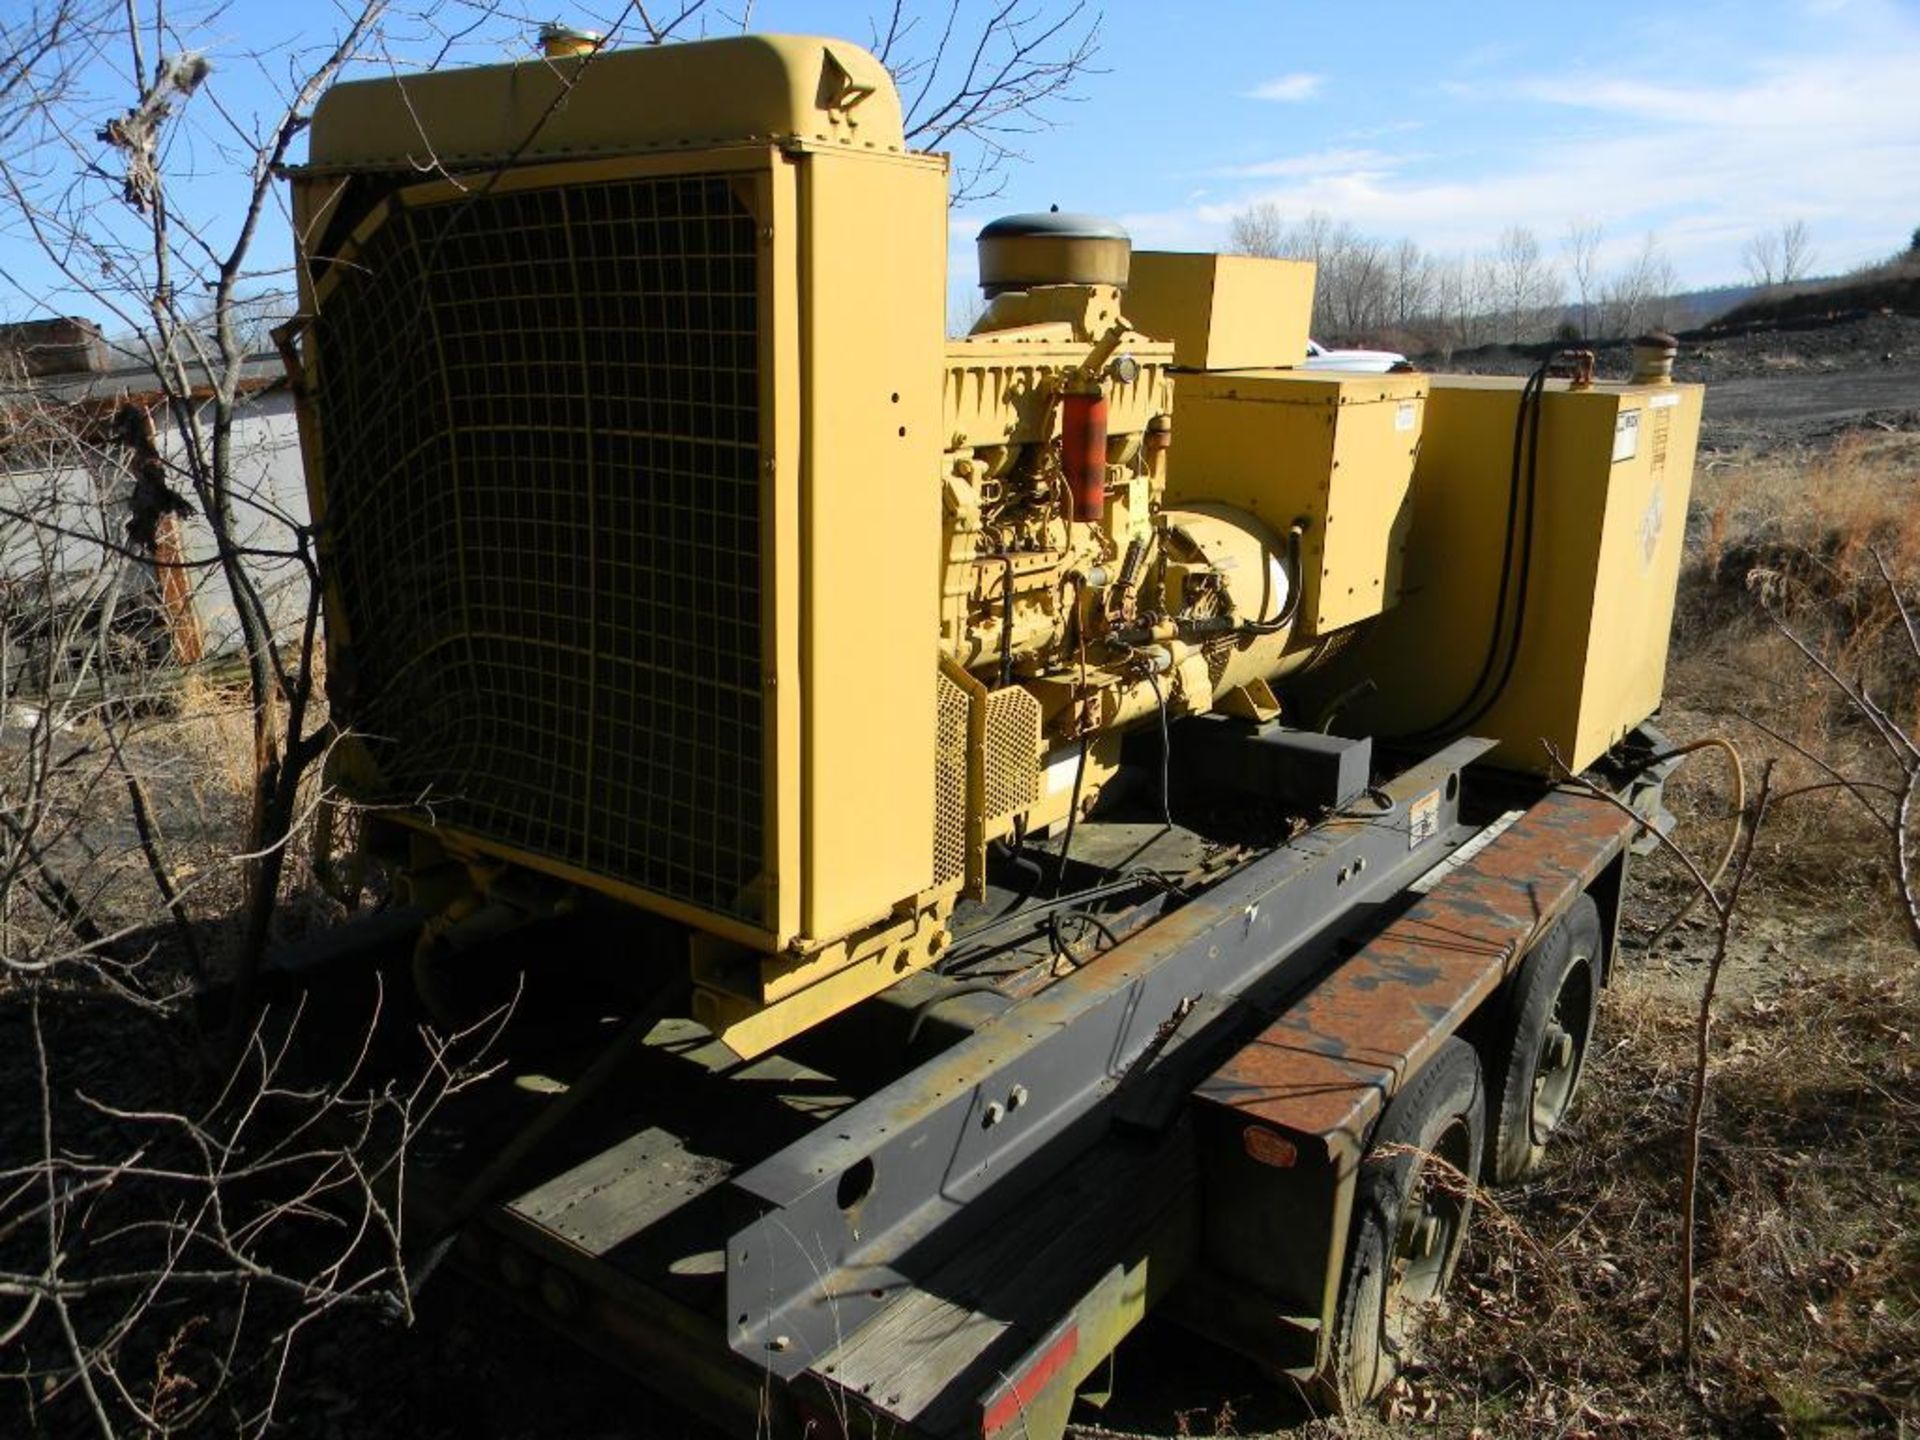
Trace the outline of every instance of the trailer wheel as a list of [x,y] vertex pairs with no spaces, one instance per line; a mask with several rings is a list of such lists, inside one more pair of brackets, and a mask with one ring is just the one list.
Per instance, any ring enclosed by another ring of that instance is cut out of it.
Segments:
[[1501,995],[1493,1035],[1488,1091],[1494,1110],[1486,1179],[1503,1186],[1521,1181],[1538,1169],[1547,1143],[1569,1112],[1581,1079],[1596,1020],[1603,939],[1599,911],[1591,896],[1581,895],[1528,954]]
[[1448,1039],[1433,1058],[1391,1102],[1376,1131],[1356,1182],[1352,1236],[1327,1369],[1316,1383],[1320,1399],[1337,1412],[1353,1412],[1373,1400],[1399,1373],[1417,1334],[1422,1309],[1445,1290],[1461,1252],[1473,1201],[1467,1179],[1479,1173],[1485,1123],[1479,1059],[1472,1046],[1457,1037]]

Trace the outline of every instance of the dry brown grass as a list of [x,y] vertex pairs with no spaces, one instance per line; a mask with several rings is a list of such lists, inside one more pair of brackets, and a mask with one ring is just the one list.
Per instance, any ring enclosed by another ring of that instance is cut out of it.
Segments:
[[[1778,788],[1786,793],[1828,778],[1798,751],[1816,755],[1851,775],[1876,776],[1887,758],[1869,727],[1780,631],[1769,611],[1825,655],[1843,676],[1860,680],[1908,728],[1920,722],[1920,672],[1896,606],[1879,571],[1882,561],[1908,597],[1920,595],[1920,436],[1871,432],[1846,435],[1828,449],[1713,458],[1703,467],[1696,489],[1688,568],[1683,576],[1663,725],[1679,739],[1722,732],[1753,753],[1779,756]],[[1894,891],[1873,820],[1845,795],[1826,792],[1777,806],[1760,849],[1761,877],[1775,898],[1831,911],[1843,900],[1867,939],[1888,939],[1895,931]],[[1710,827],[1724,825],[1728,800],[1723,777],[1702,765],[1675,784],[1676,807]]]
[[1756,592],[1773,597],[1788,620],[1817,625],[1823,636],[1839,641],[1835,655],[1844,670],[1875,659],[1899,621],[1874,564],[1875,551],[1908,587],[1920,579],[1920,435],[1871,432],[1849,432],[1825,450],[1708,458],[1697,482],[1693,510],[1699,521],[1690,537],[1690,564],[1681,594],[1674,689],[1686,694],[1686,666],[1717,654],[1707,626],[1740,618],[1755,619],[1751,600]]
[[[1685,890],[1668,862],[1642,864],[1585,1101],[1541,1178],[1518,1191],[1488,1198],[1451,1306],[1433,1329],[1428,1360],[1388,1406],[1388,1431],[1475,1435],[1915,1434],[1920,1419],[1920,965],[1898,920],[1884,834],[1845,793],[1825,790],[1780,803],[1763,833],[1720,1010],[1703,1146],[1699,1262],[1700,1347],[1691,1377],[1678,1365],[1678,1177],[1705,920],[1684,925],[1652,954],[1639,947]],[[1871,434],[1846,438],[1824,452],[1721,457],[1700,475],[1663,726],[1678,739],[1726,733],[1754,756],[1782,755],[1775,782],[1784,792],[1825,778],[1792,745],[1860,774],[1885,761],[1856,713],[1780,633],[1761,602],[1907,719],[1920,712],[1920,677],[1874,557],[1877,551],[1910,596],[1920,591],[1920,437]],[[1702,760],[1681,773],[1670,796],[1694,848],[1710,852],[1724,835],[1732,804],[1724,770]]]
[[1677,1365],[1674,1190],[1679,1150],[1678,1106],[1689,1072],[1690,1020],[1669,987],[1632,979],[1613,994],[1606,1016],[1613,1037],[1595,1063],[1589,1095],[1549,1171],[1479,1222],[1453,1304],[1431,1333],[1432,1365],[1403,1386],[1401,1409],[1425,1413],[1442,1433],[1563,1436],[1895,1433],[1920,1421],[1920,1056],[1920,988],[1911,975],[1825,974],[1797,968],[1726,1017],[1704,1149],[1700,1257],[1702,1337],[1695,1375],[1688,1379]]
[[[245,847],[252,792],[252,716],[244,686],[196,672],[164,687],[165,701],[87,706],[57,737],[55,763],[46,784],[38,842],[102,931],[114,937],[113,951],[124,958],[179,960],[172,926],[141,849],[126,785],[127,774],[137,778],[164,861],[214,977],[227,973],[233,941],[231,918],[240,908],[244,887],[240,854]],[[288,939],[340,918],[341,909],[315,886],[311,865],[312,824],[303,822],[290,840],[290,861],[282,880],[282,913],[276,917],[277,934]],[[304,780],[302,815],[309,822],[315,812],[320,780],[317,770]],[[53,927],[53,917],[25,906],[10,923]],[[18,947],[33,939],[23,932],[12,936]]]

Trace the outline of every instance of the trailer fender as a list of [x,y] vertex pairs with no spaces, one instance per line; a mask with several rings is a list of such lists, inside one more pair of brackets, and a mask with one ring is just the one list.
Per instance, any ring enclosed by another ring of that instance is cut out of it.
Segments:
[[1550,791],[1484,846],[1433,883],[1424,896],[1351,958],[1333,969],[1201,1084],[1193,1094],[1202,1194],[1201,1258],[1179,1307],[1217,1339],[1269,1365],[1304,1378],[1323,1365],[1346,1253],[1354,1176],[1386,1103],[1499,988],[1529,949],[1574,900],[1612,870],[1611,912],[1617,924],[1619,860],[1639,823],[1609,802],[1577,788]]

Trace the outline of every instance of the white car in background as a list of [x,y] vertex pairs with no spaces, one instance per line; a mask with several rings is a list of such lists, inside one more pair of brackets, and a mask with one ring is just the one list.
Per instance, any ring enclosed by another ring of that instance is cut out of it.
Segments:
[[1304,368],[1312,370],[1332,370],[1373,373],[1387,373],[1396,367],[1408,365],[1407,357],[1397,352],[1365,349],[1329,349],[1309,338]]

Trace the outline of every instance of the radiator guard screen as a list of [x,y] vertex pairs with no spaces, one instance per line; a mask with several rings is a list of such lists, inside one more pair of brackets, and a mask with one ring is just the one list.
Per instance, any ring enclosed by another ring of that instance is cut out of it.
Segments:
[[380,777],[369,802],[397,806],[503,847],[737,919],[762,919],[764,856],[758,225],[734,178],[679,175],[490,192],[479,186],[445,204],[390,203],[384,222],[362,233],[349,263],[334,265],[315,320],[318,440],[324,467],[322,553],[345,642],[335,688]]

